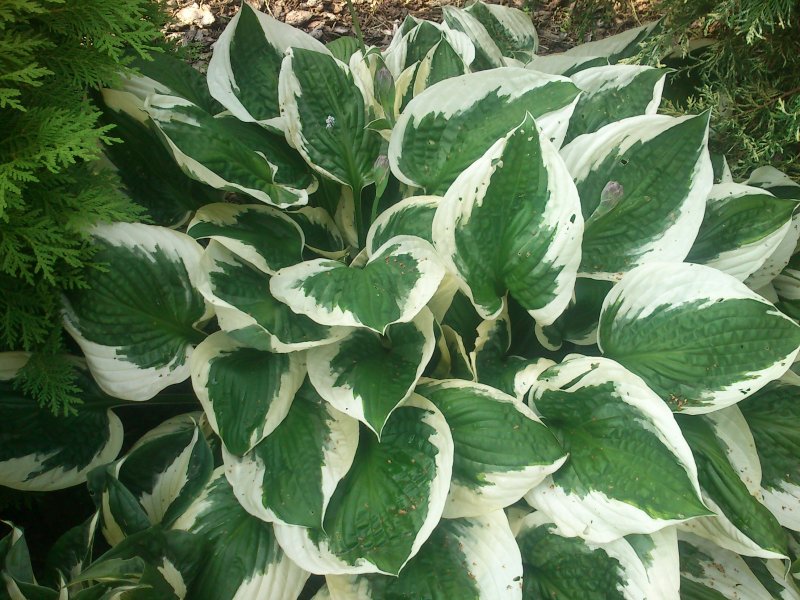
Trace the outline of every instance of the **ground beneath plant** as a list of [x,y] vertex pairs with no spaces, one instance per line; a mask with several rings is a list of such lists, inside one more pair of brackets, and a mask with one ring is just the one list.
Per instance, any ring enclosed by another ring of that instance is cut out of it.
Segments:
[[[604,2],[590,2],[591,9],[581,8],[581,0],[553,0],[537,2],[533,0],[504,0],[497,3],[521,9],[529,13],[539,35],[540,41],[539,54],[548,54],[563,51],[580,43],[597,39],[631,28],[658,17],[653,0],[608,0]],[[211,55],[211,47],[240,6],[241,0],[168,0],[167,4],[174,17],[173,22],[166,30],[167,36],[192,49],[192,63],[203,70]],[[304,31],[325,43],[345,35],[352,35],[352,23],[346,0],[244,0],[253,7]],[[441,5],[463,6],[473,0],[352,0],[359,19],[365,40],[369,44],[384,48],[408,14],[440,23],[442,14]]]

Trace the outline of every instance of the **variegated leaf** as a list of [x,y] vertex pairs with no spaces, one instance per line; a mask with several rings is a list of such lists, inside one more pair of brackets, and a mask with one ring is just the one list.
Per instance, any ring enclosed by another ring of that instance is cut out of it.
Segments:
[[309,35],[252,8],[244,2],[239,11],[229,23],[215,44],[213,54],[208,66],[208,85],[210,93],[238,119],[245,122],[256,121],[280,127],[278,92],[278,80],[282,59],[289,48],[304,48],[322,53],[328,53],[324,45]]
[[374,254],[378,248],[394,237],[401,235],[412,235],[432,243],[432,224],[436,210],[441,200],[440,196],[414,196],[403,200],[381,213],[371,226],[367,236],[366,247],[370,254]]
[[172,527],[197,534],[206,544],[201,572],[188,588],[192,600],[244,600],[261,597],[277,600],[296,600],[309,575],[287,557],[276,542],[271,525],[247,513],[238,502],[226,478],[222,466],[215,471],[203,492]]
[[604,301],[598,332],[598,343],[604,355],[614,359],[639,376],[675,410],[695,414],[714,411],[742,400],[785,372],[800,349],[800,327],[763,298],[732,277],[707,266],[679,263],[655,263],[642,266],[629,273],[613,288]]
[[433,315],[426,307],[412,321],[389,326],[384,336],[359,328],[341,341],[308,351],[308,373],[310,381],[321,396],[339,410],[363,423],[380,438],[382,429],[393,411],[405,400],[410,397],[418,380],[433,355],[435,343],[433,327]]
[[326,578],[332,597],[338,600],[375,600],[387,598],[425,598],[431,600],[521,600],[522,565],[518,548],[503,511],[496,511],[480,517],[442,520],[417,555],[408,562],[398,577],[383,575],[331,575]]
[[699,479],[705,502],[717,515],[697,519],[682,525],[684,529],[711,540],[722,547],[741,554],[766,558],[787,558],[787,544],[786,535],[773,515],[742,479],[731,461],[738,453],[728,453],[729,444],[741,443],[741,436],[723,438],[717,431],[721,426],[712,419],[713,415],[676,415],[679,425],[696,459]]
[[704,217],[697,237],[687,257],[687,262],[703,264],[717,269],[743,281],[758,270],[777,249],[789,231],[793,213],[797,205],[795,201],[779,199],[761,189],[734,183],[714,185],[708,198]]
[[282,267],[289,266],[301,261],[304,242],[304,234],[298,225],[282,211],[263,205],[244,205],[224,203],[217,203],[204,206],[198,210],[188,226],[187,233],[195,239],[213,239],[235,254],[265,273],[273,274]]
[[569,456],[564,466],[525,496],[527,501],[554,521],[565,535],[581,537],[593,543],[605,543],[625,535],[651,532],[709,513],[701,500],[696,467],[690,449],[667,406],[649,389],[641,379],[618,364],[605,358],[571,357],[543,372],[531,389],[529,400],[532,407],[554,433]]
[[691,248],[702,221],[706,198],[713,182],[712,167],[707,151],[708,113],[696,116],[672,117],[661,115],[647,115],[627,118],[610,124],[593,133],[580,136],[560,150],[578,189],[585,225],[580,272],[595,278],[617,280],[622,274],[645,262],[683,260]]
[[48,407],[39,406],[34,398],[17,389],[13,380],[17,370],[13,366],[19,353],[0,353],[0,370],[7,370],[9,377],[0,374],[0,485],[15,489],[29,491],[53,491],[85,483],[88,472],[97,466],[113,461],[117,456],[123,444],[123,424],[110,407],[117,401],[102,393],[87,374],[81,371],[76,382],[79,388],[78,396],[83,401],[75,413],[67,415],[54,415]]
[[351,328],[320,325],[304,315],[295,314],[288,306],[274,297],[270,291],[270,277],[213,240],[208,244],[201,261],[203,272],[198,289],[214,308],[220,327],[238,342],[256,349],[279,353],[293,352],[333,342],[347,335]]
[[522,402],[489,386],[460,380],[424,380],[417,388],[417,393],[428,399],[442,412],[452,432],[454,447],[453,477],[443,515],[447,518],[470,517],[485,515],[514,503],[564,463],[566,456],[556,438]]
[[265,521],[289,523],[303,527],[320,527],[335,489],[352,464],[359,438],[358,422],[338,411],[320,397],[308,381],[296,393],[286,416],[276,428],[252,450],[243,456],[233,455],[223,448],[223,455],[228,479],[239,501],[248,512]]
[[542,134],[558,147],[562,140],[579,91],[568,79],[515,68],[507,68],[470,74],[445,80],[429,88],[411,101],[400,116],[391,136],[388,158],[394,175],[407,184],[424,188],[428,194],[442,194],[465,169],[487,152],[490,147],[520,124],[528,112],[534,117]]
[[445,272],[431,245],[423,240],[409,236],[400,236],[388,241],[375,252],[363,268],[348,267],[339,262],[322,259],[307,261],[281,270],[270,280],[270,290],[273,296],[286,304],[296,313],[308,316],[319,324],[365,327],[382,334],[390,324],[411,321],[436,292]]
[[742,412],[754,439],[761,467],[760,492],[763,501],[782,526],[800,532],[800,439],[800,415],[797,410],[798,394],[799,387],[787,381],[778,381],[769,385],[738,405]]
[[66,293],[64,325],[83,350],[91,373],[101,389],[112,396],[128,400],[147,400],[168,386],[186,380],[190,374],[188,362],[193,346],[206,338],[198,327],[213,314],[199,292],[201,248],[190,236],[164,228],[139,224],[117,223],[97,226],[91,231],[97,252],[93,257],[97,263],[107,265],[106,269],[90,269],[85,275],[88,287]]
[[593,67],[582,70],[571,76],[572,81],[583,91],[571,119],[565,142],[569,142],[579,135],[595,132],[605,125],[633,116],[655,114],[659,106],[666,76],[670,70],[634,65],[621,64]]
[[530,15],[514,7],[480,2],[476,2],[467,8],[466,12],[474,16],[485,28],[491,38],[499,48],[502,55],[506,57],[510,57],[525,63],[529,62],[537,52],[539,42],[537,33],[532,23]]
[[308,203],[308,195],[316,189],[317,181],[296,151],[289,146],[283,136],[252,123],[247,123],[229,115],[213,117],[200,108],[181,98],[166,96],[150,96],[145,106],[147,113],[161,134],[175,161],[188,176],[217,189],[242,193],[261,202],[283,208]]
[[242,455],[249,451],[274,430],[286,416],[295,394],[300,387],[306,375],[305,356],[300,352],[278,354],[243,346],[223,332],[216,332],[207,338],[196,348],[190,361],[193,387],[207,417],[209,425],[220,437],[227,450],[234,454]]
[[528,113],[524,120],[490,147],[484,154],[457,177],[440,203],[433,221],[433,238],[437,249],[464,281],[467,292],[481,316],[487,319],[494,319],[505,306],[505,297],[508,292],[542,325],[550,324],[563,312],[569,301],[581,256],[581,237],[583,229],[579,200],[570,176],[552,144],[539,138],[536,121]]
[[397,575],[410,558],[417,554],[440,520],[450,480],[453,457],[453,442],[445,418],[430,402],[418,396],[413,396],[407,403],[395,410],[385,427],[380,442],[372,435],[361,435],[353,466],[338,486],[328,507],[322,529],[312,529],[275,523],[275,533],[284,551],[303,568],[313,573],[339,574],[383,573]]
[[281,113],[285,121],[287,138],[313,169],[324,176],[350,187],[358,194],[364,186],[374,181],[374,164],[379,154],[381,138],[375,131],[367,128],[370,118],[364,96],[348,66],[338,61],[330,55],[301,48],[291,48],[283,61],[280,74],[279,91]]
[[660,531],[649,536],[631,536],[602,543],[587,541],[565,533],[540,511],[523,518],[517,537],[523,564],[523,598],[527,600],[562,597],[613,600],[672,600],[678,597],[678,553],[675,532]]

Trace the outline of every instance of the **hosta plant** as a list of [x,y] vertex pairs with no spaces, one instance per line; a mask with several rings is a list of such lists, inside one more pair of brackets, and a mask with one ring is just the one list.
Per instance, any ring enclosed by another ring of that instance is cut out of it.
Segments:
[[[408,18],[384,52],[343,40],[327,45],[244,5],[218,42],[206,77],[160,61],[104,96],[111,117],[125,124],[139,157],[164,153],[189,177],[229,195],[158,224],[107,224],[91,231],[103,269],[86,274],[92,286],[64,297],[64,324],[85,356],[85,408],[69,421],[41,415],[9,384],[3,384],[1,482],[17,489],[48,490],[88,481],[97,512],[59,543],[46,575],[35,578],[20,529],[13,526],[1,546],[8,594],[82,598],[176,598],[460,598],[799,598],[789,567],[797,552],[800,432],[797,376],[790,370],[800,347],[797,187],[772,169],[760,170],[746,183],[734,183],[707,151],[708,113],[678,117],[657,114],[666,70],[619,63],[651,29],[644,28],[558,56],[536,57],[536,33],[522,12],[492,5],[444,9],[444,24]],[[123,448],[124,426],[115,406],[162,404],[180,397],[194,404]],[[6,354],[0,374],[11,383],[27,357]],[[96,530],[110,549],[92,553]]]

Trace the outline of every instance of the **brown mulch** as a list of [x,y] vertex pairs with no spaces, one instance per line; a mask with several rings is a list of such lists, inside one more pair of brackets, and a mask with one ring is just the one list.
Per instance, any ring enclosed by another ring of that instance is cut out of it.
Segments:
[[[501,0],[497,3],[516,7],[529,13],[540,37],[540,55],[563,51],[582,42],[601,38],[635,26],[657,17],[652,7],[653,0],[605,0],[594,13],[582,12],[579,26],[571,18],[581,0]],[[211,47],[240,7],[240,0],[166,0],[174,18],[166,31],[167,36],[192,49],[193,64],[203,70],[211,55]],[[324,43],[345,35],[352,35],[352,22],[345,0],[244,0],[254,8],[301,29]],[[472,0],[353,0],[366,43],[380,47],[388,45],[395,31],[408,14],[438,22],[442,19],[441,4],[461,6]]]

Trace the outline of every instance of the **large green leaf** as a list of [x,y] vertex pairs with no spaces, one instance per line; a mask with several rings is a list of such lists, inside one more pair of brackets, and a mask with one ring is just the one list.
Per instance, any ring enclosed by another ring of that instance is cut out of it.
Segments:
[[440,519],[449,487],[453,455],[453,444],[449,429],[442,415],[430,402],[418,396],[413,396],[407,403],[395,410],[384,428],[380,443],[374,435],[361,435],[353,465],[334,493],[325,516],[324,529],[309,529],[275,523],[275,533],[284,551],[303,568],[314,573],[337,574],[383,573],[396,575],[429,537]]
[[576,87],[566,78],[548,75],[517,68],[503,68],[451,78],[430,87],[411,101],[400,116],[391,136],[388,158],[394,175],[407,184],[424,188],[428,194],[443,194],[463,171],[487,152],[495,143],[523,121],[527,113],[531,114],[544,135],[558,147],[566,131],[566,127],[579,93]]
[[357,193],[374,179],[373,169],[380,150],[381,139],[377,132],[366,128],[371,119],[364,96],[348,66],[329,55],[300,48],[294,48],[289,51],[282,64],[279,84],[281,112],[285,120],[287,138],[313,168],[324,176],[349,186]]
[[604,126],[628,117],[656,113],[661,99],[661,95],[668,70],[642,66],[622,64],[593,67],[583,70],[571,76],[572,81],[584,92],[580,97],[571,119],[565,142],[569,142],[579,135],[595,132]]
[[714,411],[742,400],[785,372],[800,348],[800,328],[771,304],[732,277],[706,266],[677,263],[656,263],[642,266],[629,273],[613,288],[604,301],[598,332],[598,343],[604,355],[614,359],[638,375],[675,410],[695,414]]
[[208,86],[211,94],[240,121],[259,121],[275,126],[281,126],[279,117],[278,82],[281,62],[288,48],[305,48],[323,53],[328,53],[324,45],[303,31],[285,24],[263,13],[254,10],[244,2],[240,10],[229,23],[215,44],[213,54],[208,66]]
[[293,352],[335,341],[347,335],[351,328],[320,325],[304,315],[295,314],[288,306],[274,297],[270,291],[270,277],[213,240],[207,246],[201,263],[204,269],[199,289],[209,303],[214,307],[220,327],[236,340],[249,347],[272,352]]
[[463,32],[471,41],[474,47],[475,58],[471,65],[473,71],[496,68],[506,66],[501,50],[483,23],[473,14],[468,11],[449,5],[443,5],[442,10],[443,24],[451,31]]
[[541,325],[551,324],[563,311],[569,302],[581,256],[581,237],[583,229],[579,200],[570,176],[552,144],[546,140],[540,141],[536,122],[528,113],[522,122],[495,143],[477,160],[459,175],[447,191],[438,208],[433,223],[433,237],[437,249],[464,281],[469,295],[479,313],[486,319],[494,319],[504,307],[506,294],[510,293]]
[[147,113],[161,134],[175,161],[187,175],[216,189],[242,193],[267,204],[282,207],[305,205],[308,201],[308,195],[316,189],[317,181],[296,151],[290,148],[283,136],[253,123],[243,122],[229,115],[213,117],[202,109],[181,98],[166,96],[155,96],[148,99],[146,107]]
[[530,61],[536,53],[539,41],[537,33],[531,20],[531,16],[520,10],[512,7],[480,2],[475,2],[465,10],[474,17],[485,27],[491,38],[499,48],[503,56],[513,58],[524,63]]
[[686,529],[711,540],[722,547],[744,555],[783,559],[788,557],[786,534],[768,508],[761,503],[737,472],[727,450],[730,444],[741,441],[741,435],[735,440],[721,438],[711,417],[712,415],[676,415],[677,419],[683,433],[691,448],[697,463],[698,475],[705,503],[716,512],[716,516],[704,517],[682,525]]
[[[738,598],[750,600],[774,600],[784,598],[796,599],[798,595],[796,585],[787,579],[785,570],[779,561],[768,561],[774,564],[770,570],[762,563],[758,573],[751,570],[750,565],[756,566],[734,552],[724,549],[705,539],[687,532],[680,532],[679,540],[682,598],[702,600],[724,600],[728,598]],[[759,575],[766,574],[768,579],[761,579]]]
[[522,566],[518,548],[508,524],[508,520],[502,511],[496,511],[484,516],[472,518],[442,520],[417,555],[408,562],[398,577],[383,575],[367,575],[353,576],[333,575],[326,578],[328,586],[335,598],[343,600],[415,599],[442,600],[514,600],[520,598]]
[[207,545],[200,574],[191,584],[188,591],[192,600],[233,600],[259,597],[277,600],[295,600],[301,591],[309,574],[288,559],[277,543],[271,525],[247,513],[237,500],[224,474],[224,469],[219,467],[202,493],[172,527],[193,533],[204,539]]
[[359,440],[358,422],[338,411],[320,397],[308,381],[298,390],[285,417],[277,427],[251,451],[240,457],[222,449],[228,478],[240,503],[247,511],[265,521],[282,522],[307,527],[320,527],[332,495],[339,482],[351,466]]
[[339,410],[365,424],[380,438],[381,432],[392,411],[411,395],[417,382],[433,354],[435,343],[432,313],[425,307],[411,322],[391,325],[383,336],[364,329],[358,329],[342,340],[329,345],[313,349],[308,354],[308,369],[309,379],[321,396]]
[[513,504],[550,474],[558,470],[567,458],[556,438],[530,409],[517,399],[488,386],[460,380],[425,380],[417,388],[417,393],[428,399],[442,412],[451,430],[454,446],[453,476],[443,517],[449,518],[481,516]]
[[602,543],[592,543],[564,533],[540,511],[524,517],[517,534],[523,565],[523,599],[538,600],[563,598],[587,600],[672,600],[678,596],[678,555],[675,531],[658,532],[650,536],[631,536]]
[[323,259],[308,261],[280,270],[270,281],[270,290],[274,297],[285,303],[296,313],[308,316],[319,324],[365,327],[382,334],[390,324],[411,321],[435,293],[445,273],[444,269],[430,244],[421,239],[409,236],[401,236],[392,239],[376,251],[363,268],[348,267],[339,262]]
[[90,371],[100,387],[109,395],[129,400],[147,400],[169,385],[183,381],[189,377],[188,359],[194,345],[206,337],[197,327],[212,315],[197,287],[200,277],[200,260],[203,250],[191,237],[165,228],[139,224],[117,223],[97,226],[92,231],[96,249],[95,262],[106,265],[104,269],[91,269],[86,272],[87,288],[66,293],[64,325],[84,351]]
[[[75,413],[68,415],[55,415],[46,407],[39,406],[35,399],[16,389],[13,379],[0,375],[0,485],[25,491],[52,491],[85,483],[87,473],[95,467],[114,460],[122,447],[123,427],[119,418],[109,408],[111,399],[100,391],[88,375],[81,371],[77,382],[80,389],[79,396],[83,401]],[[17,353],[0,353],[0,364],[7,368]]]
[[760,462],[762,476],[760,484],[763,502],[783,526],[800,532],[800,439],[800,414],[797,409],[798,385],[787,382],[775,382],[738,404],[752,432]]
[[699,263],[715,268],[743,281],[760,268],[776,250],[788,233],[797,203],[791,200],[781,200],[760,189],[734,183],[725,183],[713,186],[707,201],[706,210],[697,238],[686,258],[687,262]]
[[137,500],[152,524],[162,524],[167,527],[182,514],[200,493],[209,479],[213,470],[213,457],[199,424],[192,415],[181,415],[166,421],[144,435],[116,465],[116,477]]
[[306,374],[305,361],[302,353],[277,354],[242,346],[223,332],[216,332],[204,340],[195,350],[191,359],[193,388],[204,409],[210,426],[220,437],[224,445],[231,453],[241,455],[249,451],[276,428],[287,414],[292,401]]
[[614,362],[604,358],[572,357],[542,373],[531,389],[530,402],[532,407],[554,433],[570,457],[562,468],[528,493],[525,498],[533,506],[548,515],[567,536],[579,536],[593,543],[604,543],[632,533],[648,533],[709,513],[701,500],[696,467],[690,449],[667,406],[636,376]]
[[612,280],[640,264],[659,260],[680,262],[688,254],[702,221],[706,198],[713,182],[712,166],[707,151],[708,113],[696,116],[676,117],[649,115],[630,117],[607,125],[596,132],[578,137],[560,151],[578,189],[585,221],[585,232],[582,245],[581,273]]
[[303,233],[299,226],[282,211],[263,205],[243,205],[223,203],[216,203],[205,206],[196,212],[187,229],[187,233],[195,239],[212,239],[265,273],[273,274],[281,268],[292,265],[302,260],[302,252],[305,242]]

